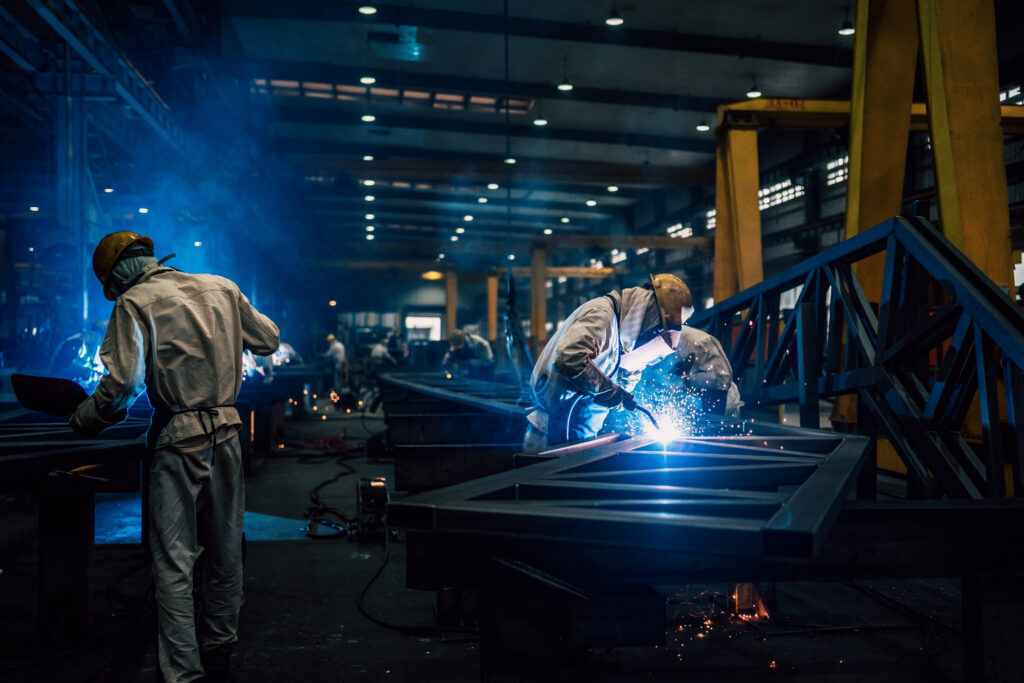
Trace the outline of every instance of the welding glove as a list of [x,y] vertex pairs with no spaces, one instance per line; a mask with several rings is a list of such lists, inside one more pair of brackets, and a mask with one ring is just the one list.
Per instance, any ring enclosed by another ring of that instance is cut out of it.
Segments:
[[93,421],[82,421],[77,411],[69,419],[69,424],[73,431],[78,434],[90,438],[98,437],[101,432],[110,427],[117,425],[126,419],[127,415],[127,410],[122,410],[115,414],[110,422],[97,415]]
[[621,407],[631,411],[637,409],[637,404],[633,395],[619,386],[614,386],[611,390],[594,395],[595,404],[612,409],[617,409]]

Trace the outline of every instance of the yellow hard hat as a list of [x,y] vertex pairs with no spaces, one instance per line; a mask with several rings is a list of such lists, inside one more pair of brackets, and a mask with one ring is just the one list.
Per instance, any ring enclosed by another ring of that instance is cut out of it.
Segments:
[[464,331],[456,329],[451,333],[449,341],[451,350],[458,350],[465,346],[466,340],[466,334]]
[[336,339],[336,336],[332,333],[333,334],[328,334],[326,337],[326,341],[330,342]]
[[687,285],[677,276],[670,274],[651,275],[654,292],[661,314],[664,330],[679,330],[684,322],[692,315],[694,310],[692,295]]
[[131,231],[118,231],[104,236],[97,245],[93,255],[93,266],[94,272],[103,286],[104,296],[113,302],[117,297],[110,287],[110,276],[118,260],[126,249],[136,244],[141,244],[152,250],[155,245],[149,237],[143,236]]

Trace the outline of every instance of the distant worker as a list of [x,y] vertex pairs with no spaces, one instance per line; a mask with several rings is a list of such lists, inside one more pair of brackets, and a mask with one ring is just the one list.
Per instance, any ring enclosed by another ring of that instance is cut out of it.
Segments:
[[[215,275],[186,273],[164,266],[153,257],[153,240],[126,230],[105,235],[93,254],[93,267],[108,300],[116,300],[100,354],[109,373],[101,379],[93,395],[81,403],[69,420],[74,431],[92,436],[120,422],[144,387],[155,410],[147,441],[155,451],[149,473],[149,537],[158,609],[158,666],[165,682],[230,679],[230,653],[236,639],[242,597],[242,573],[244,490],[241,447],[238,432],[242,422],[234,405],[241,385],[243,349],[267,356],[278,348],[279,332],[274,323],[255,309],[232,281]],[[201,549],[205,560],[202,615],[197,622],[193,596],[193,570]]]
[[387,334],[385,342],[388,352],[398,365],[403,365],[409,357],[409,347],[404,339],[400,328],[396,327]]
[[704,331],[683,325],[677,349],[677,354],[680,360],[673,372],[684,379],[688,392],[701,399],[703,410],[708,413],[735,417],[739,417],[739,410],[742,405],[738,388],[733,380],[733,371],[725,351],[718,339]]
[[651,275],[651,283],[612,292],[584,303],[571,314],[545,346],[534,367],[531,383],[535,405],[527,417],[529,422],[524,439],[524,451],[536,452],[567,442],[594,437],[602,427],[610,410],[622,407],[633,411],[637,404],[631,393],[646,366],[665,358],[676,349],[682,324],[693,314],[693,298],[684,281],[671,274]]
[[491,379],[493,375],[493,369],[494,359],[493,352],[487,340],[468,331],[456,329],[451,334],[449,340],[449,348],[444,357],[442,366],[445,371],[463,373],[473,378],[480,379]]
[[344,387],[344,383],[346,352],[345,346],[338,340],[334,334],[329,334],[325,337],[328,344],[328,348],[324,355],[328,360],[331,365],[333,388],[340,393]]

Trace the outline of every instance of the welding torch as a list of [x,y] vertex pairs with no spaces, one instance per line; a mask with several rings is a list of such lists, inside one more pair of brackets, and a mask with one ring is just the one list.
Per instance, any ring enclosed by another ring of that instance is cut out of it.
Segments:
[[638,404],[634,396],[630,393],[623,390],[623,396],[622,403],[625,408],[632,411],[637,410],[643,413],[653,423],[655,430],[661,429],[657,421],[649,410]]

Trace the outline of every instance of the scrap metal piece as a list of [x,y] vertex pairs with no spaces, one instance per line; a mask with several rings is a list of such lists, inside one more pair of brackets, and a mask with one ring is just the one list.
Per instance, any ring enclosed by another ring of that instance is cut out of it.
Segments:
[[11,378],[11,384],[20,403],[26,408],[54,416],[69,417],[82,402],[89,396],[81,386],[70,380],[58,378],[13,374]]

